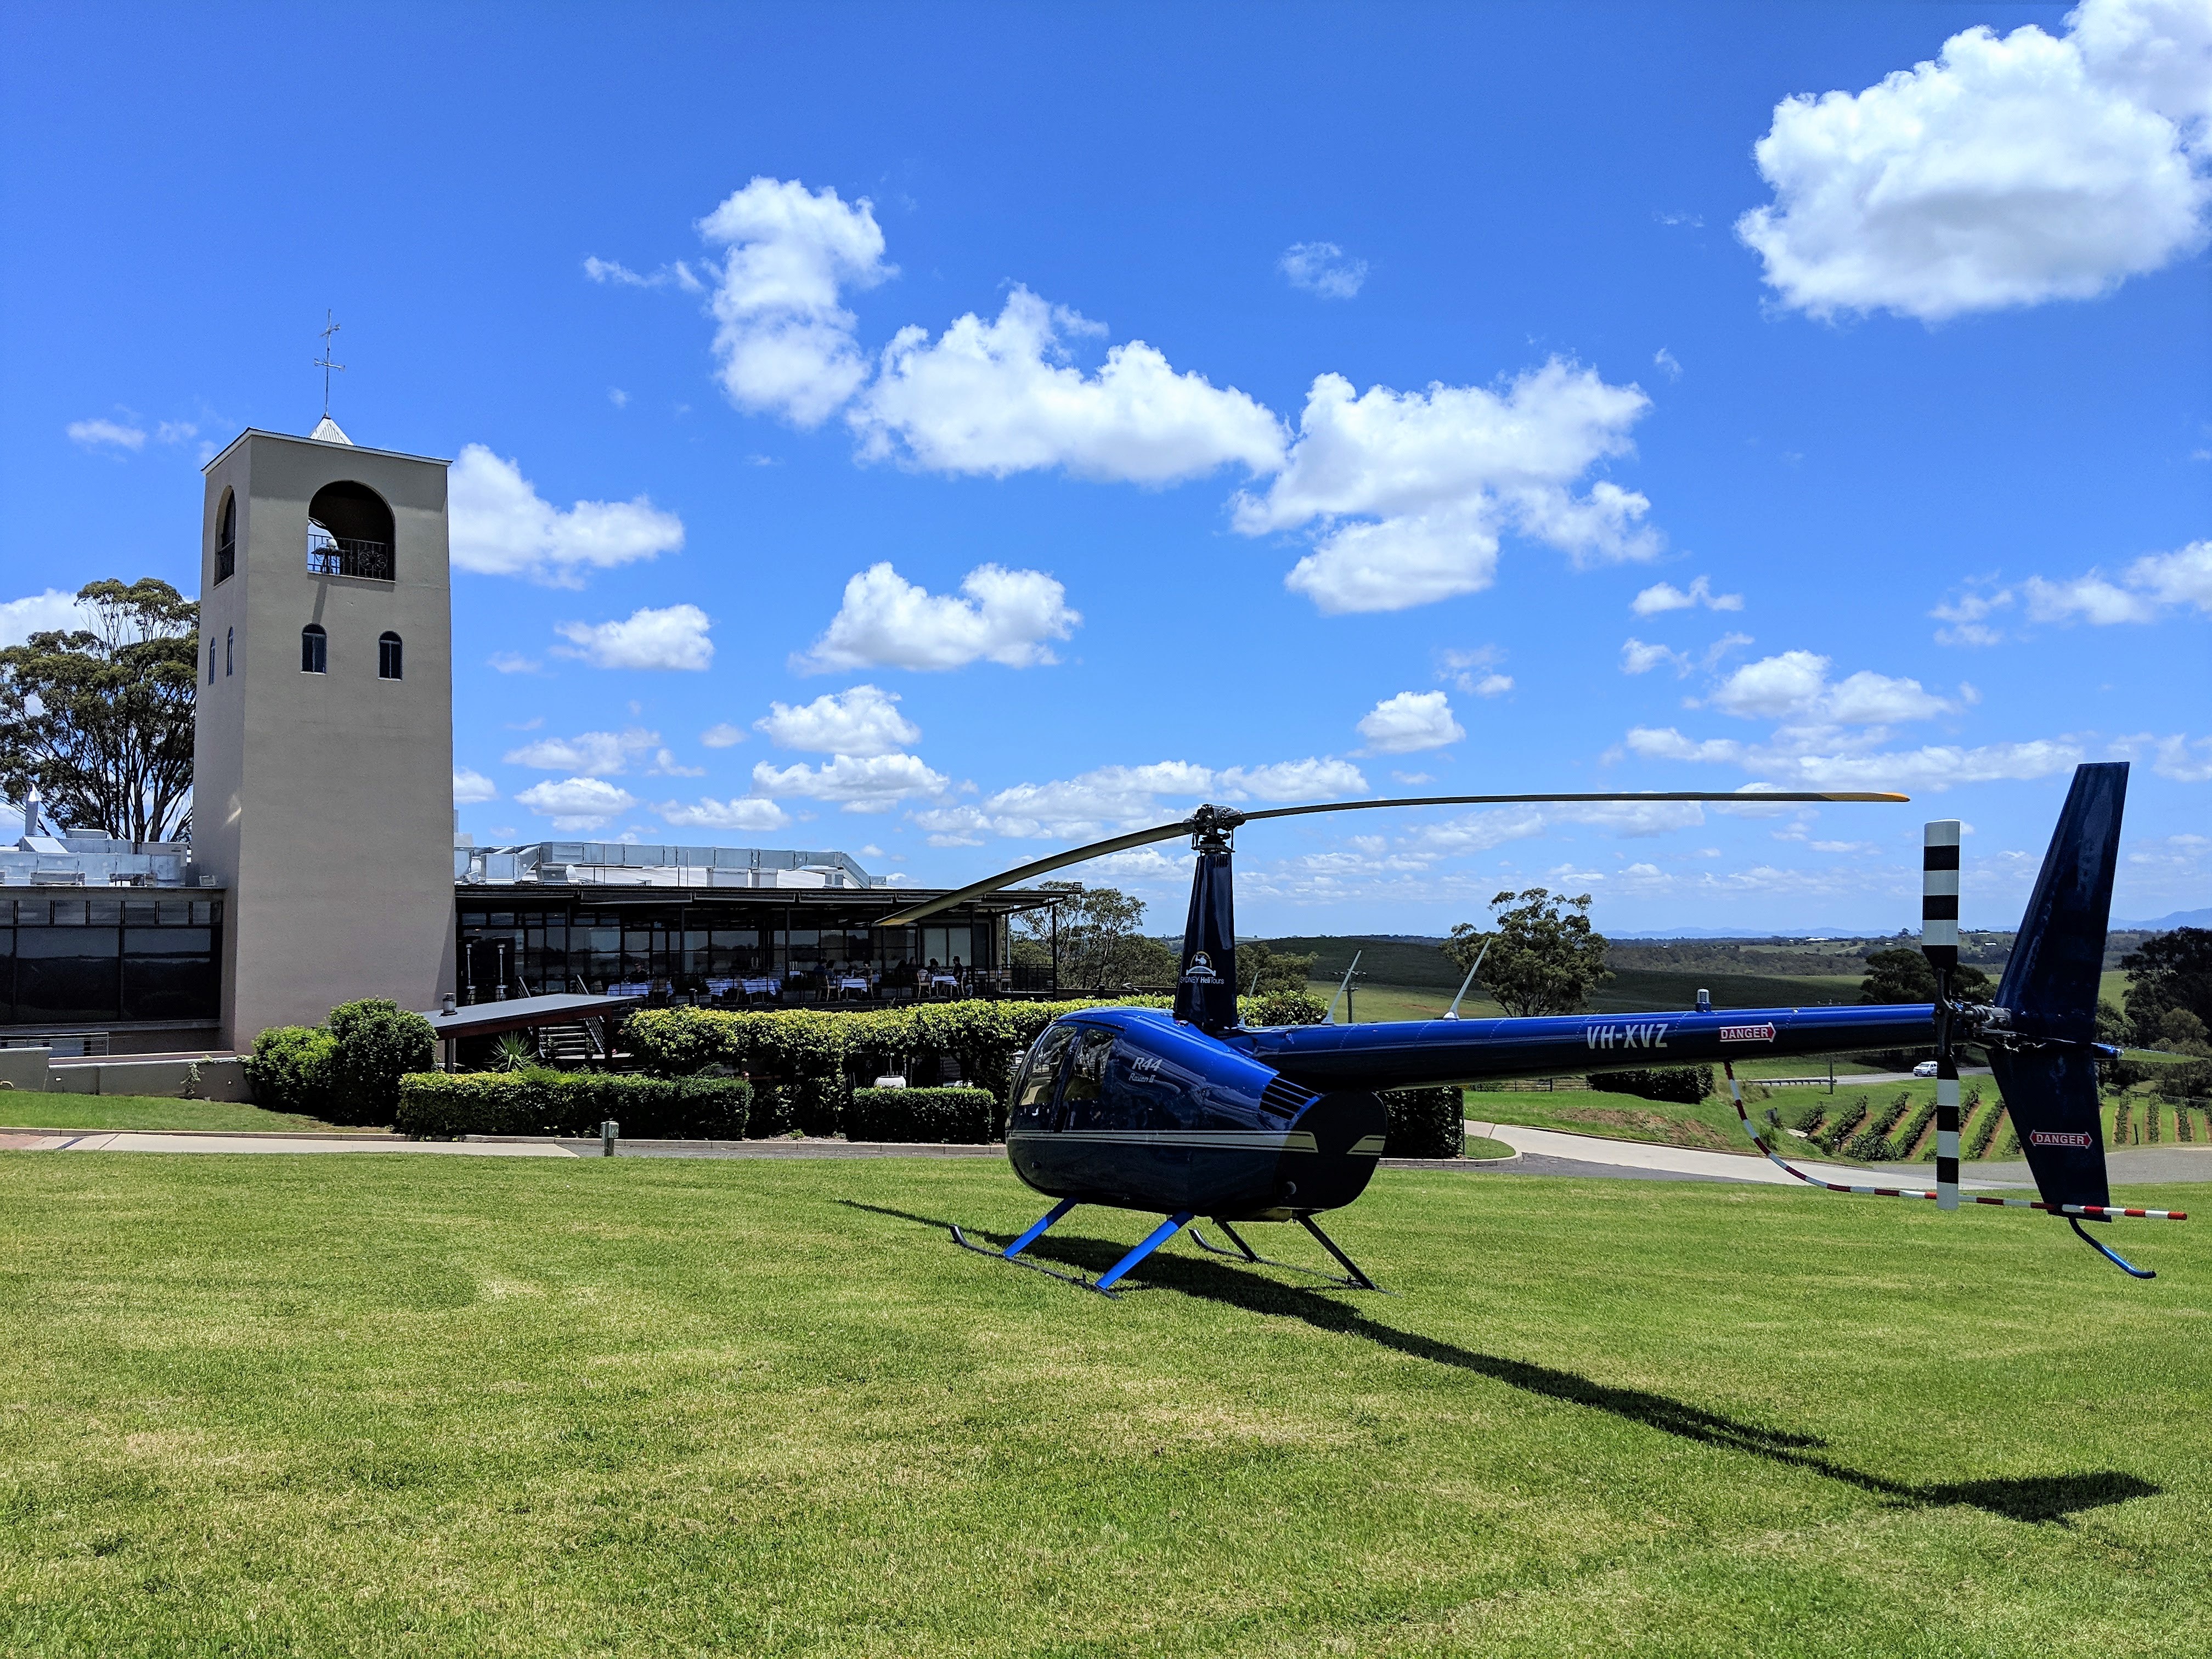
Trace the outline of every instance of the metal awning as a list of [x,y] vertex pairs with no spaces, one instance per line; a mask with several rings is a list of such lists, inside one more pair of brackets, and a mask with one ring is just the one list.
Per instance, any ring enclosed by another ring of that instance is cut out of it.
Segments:
[[458,1008],[453,1012],[433,1012],[424,1013],[440,1042],[487,1036],[552,1024],[562,1024],[625,1012],[645,1000],[644,997],[562,994],[516,998]]

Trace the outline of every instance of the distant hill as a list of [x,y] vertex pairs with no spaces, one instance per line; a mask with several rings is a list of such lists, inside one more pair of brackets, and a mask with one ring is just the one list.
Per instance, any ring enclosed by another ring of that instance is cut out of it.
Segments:
[[2150,933],[2168,931],[2181,927],[2212,928],[2212,908],[2171,913],[2160,920],[2147,921],[2114,921],[2110,924],[2112,930]]
[[[1717,1006],[1764,1007],[1855,1001],[1864,966],[1858,954],[1841,951],[1826,958],[1759,945],[1741,951],[1699,945],[1694,963],[1675,963],[1663,948],[1639,942],[1613,954],[1614,978],[1599,988],[1590,999],[1593,1012],[1618,1012],[1690,1007],[1698,988],[1709,989]],[[1358,952],[1362,985],[1437,994],[1440,1004],[1458,988],[1463,974],[1443,954],[1438,939],[1322,936],[1262,940],[1275,952],[1315,955],[1314,981],[1325,985],[1339,981]],[[1758,971],[1771,961],[1782,970]]]

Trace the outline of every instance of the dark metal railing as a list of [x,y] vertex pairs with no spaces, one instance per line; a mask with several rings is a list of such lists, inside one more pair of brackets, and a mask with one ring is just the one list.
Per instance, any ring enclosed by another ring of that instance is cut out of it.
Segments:
[[308,574],[393,580],[393,562],[390,544],[362,540],[334,538],[321,531],[309,532],[306,561]]
[[216,551],[216,582],[219,584],[234,575],[236,560],[235,544],[234,540],[222,543]]

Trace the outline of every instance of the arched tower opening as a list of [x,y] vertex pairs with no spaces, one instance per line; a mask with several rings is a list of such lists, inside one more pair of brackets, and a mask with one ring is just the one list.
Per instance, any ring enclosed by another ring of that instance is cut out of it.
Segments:
[[337,481],[321,487],[310,501],[306,565],[310,574],[356,577],[384,580],[394,580],[394,517],[384,498],[365,485],[351,481]]

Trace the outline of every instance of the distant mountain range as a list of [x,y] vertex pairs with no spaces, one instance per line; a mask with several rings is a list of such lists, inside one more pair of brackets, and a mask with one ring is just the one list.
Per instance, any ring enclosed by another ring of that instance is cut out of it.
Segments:
[[2212,928],[2212,908],[2171,913],[2153,921],[2132,921],[2115,920],[2110,923],[2111,929],[2124,931],[2162,932],[2181,927]]

